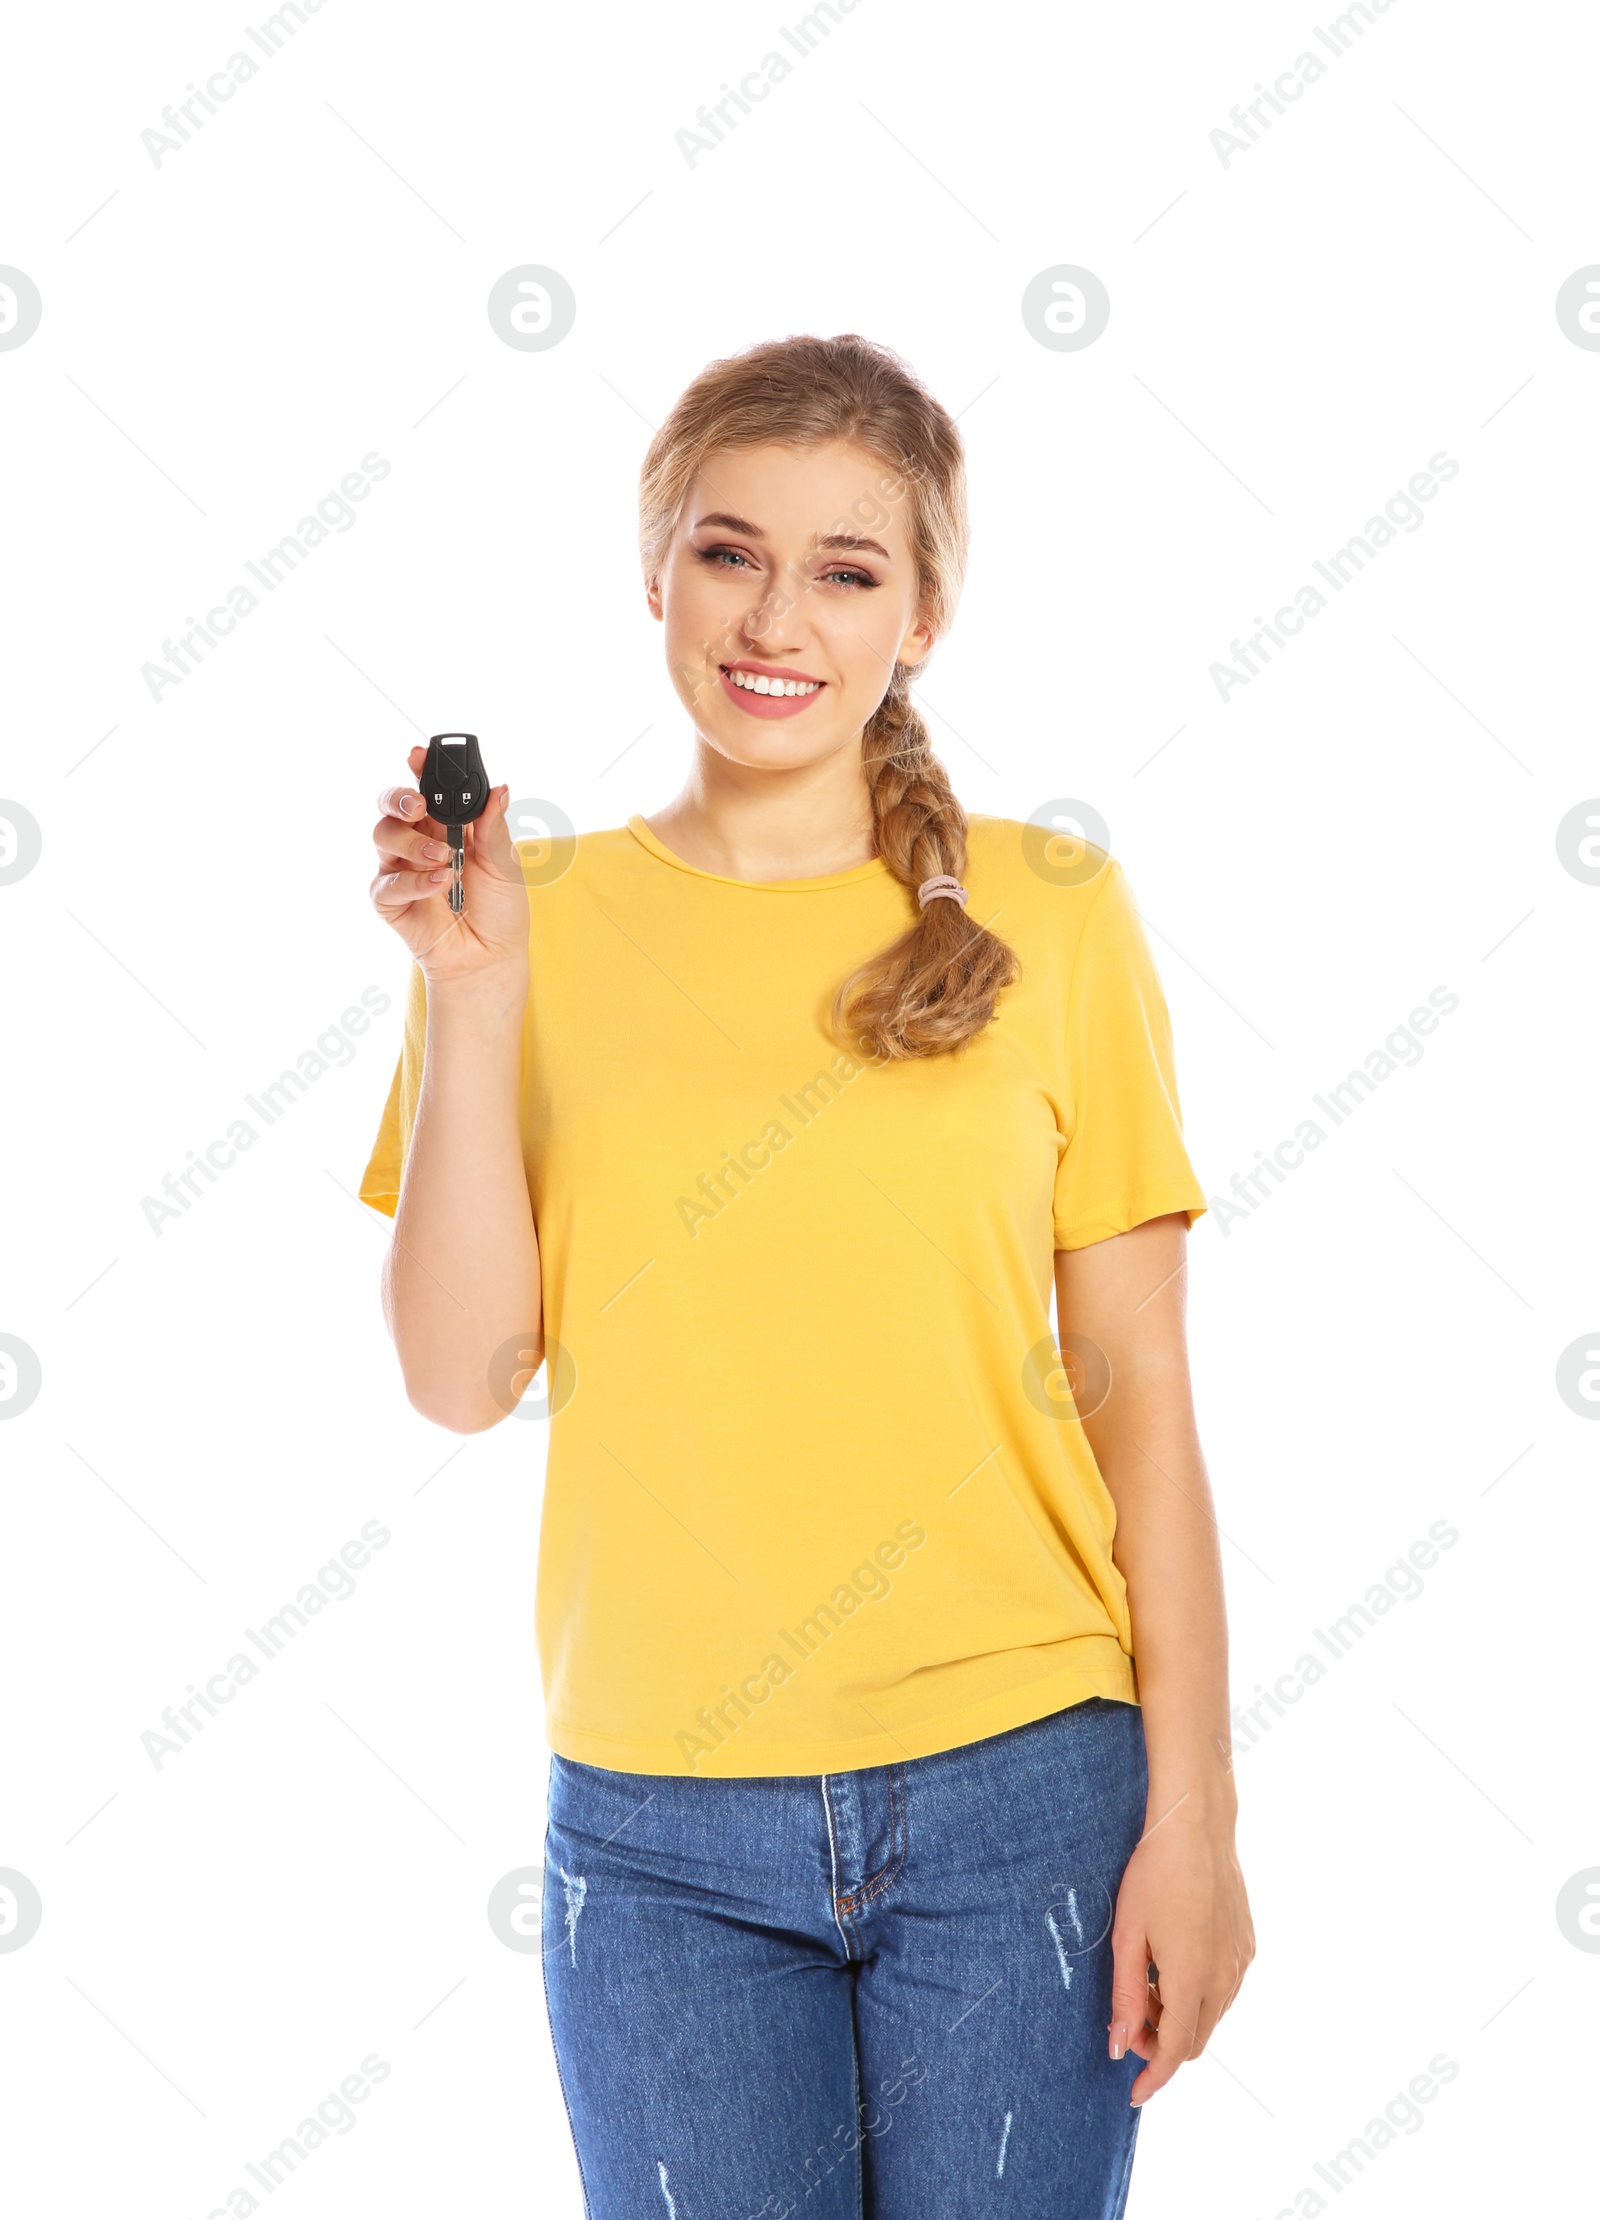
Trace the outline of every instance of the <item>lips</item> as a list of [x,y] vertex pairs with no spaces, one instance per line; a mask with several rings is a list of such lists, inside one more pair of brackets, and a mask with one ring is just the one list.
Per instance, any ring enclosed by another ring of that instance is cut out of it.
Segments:
[[724,694],[748,715],[771,720],[797,715],[819,697],[826,684],[797,669],[742,660],[719,668],[719,683]]

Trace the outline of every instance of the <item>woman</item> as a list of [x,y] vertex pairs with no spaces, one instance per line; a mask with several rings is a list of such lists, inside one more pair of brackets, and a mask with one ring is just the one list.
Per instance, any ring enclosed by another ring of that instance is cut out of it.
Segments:
[[551,1756],[544,1946],[548,2012],[590,2216],[966,2216],[1002,2189],[1010,2212],[1057,2219],[1122,2212],[1140,2106],[1204,2045],[1254,1952],[1234,1836],[1221,1571],[1186,1372],[1182,1298],[1186,1231],[1205,1203],[1183,1148],[1165,1003],[1121,868],[1102,851],[1009,819],[965,816],[912,703],[911,678],[954,618],[967,541],[962,452],[954,422],[891,354],[850,336],[784,340],[710,366],[681,397],[645,458],[640,515],[647,598],[696,739],[688,783],[669,808],[551,852],[509,840],[502,787],[469,835],[464,916],[449,913],[442,834],[409,786],[384,794],[373,900],[415,956],[403,1055],[362,1193],[397,1219],[384,1297],[410,1400],[460,1433],[497,1424],[543,1353],[551,1429],[536,1606]]

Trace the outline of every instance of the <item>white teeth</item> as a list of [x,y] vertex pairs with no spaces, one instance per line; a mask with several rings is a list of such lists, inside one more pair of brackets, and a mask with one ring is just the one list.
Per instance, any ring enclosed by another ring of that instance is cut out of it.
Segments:
[[818,690],[821,682],[808,682],[780,679],[735,669],[727,673],[734,685],[742,689],[765,695],[807,696]]

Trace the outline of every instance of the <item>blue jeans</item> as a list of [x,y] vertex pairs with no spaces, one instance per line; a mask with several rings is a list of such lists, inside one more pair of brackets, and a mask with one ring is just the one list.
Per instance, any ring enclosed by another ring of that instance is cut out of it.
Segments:
[[1017,2220],[1115,2220],[1123,2213],[1139,2116],[1128,2097],[1141,2060],[1108,2058],[1112,1914],[1121,1875],[1142,1830],[1148,1776],[1139,1708],[1097,1697],[1012,1731],[932,1756],[839,1774],[715,1780],[618,1772],[551,1757],[543,1926],[545,1984],[552,2034],[590,2220],[965,2220],[991,2208]]

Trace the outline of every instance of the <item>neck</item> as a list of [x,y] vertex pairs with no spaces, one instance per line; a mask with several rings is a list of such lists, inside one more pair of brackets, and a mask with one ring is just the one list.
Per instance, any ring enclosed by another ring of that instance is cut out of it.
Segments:
[[767,769],[734,763],[700,739],[691,773],[676,799],[644,821],[673,852],[699,868],[735,878],[763,881],[827,876],[871,860],[876,852],[874,817],[859,742],[820,761],[791,768]]

